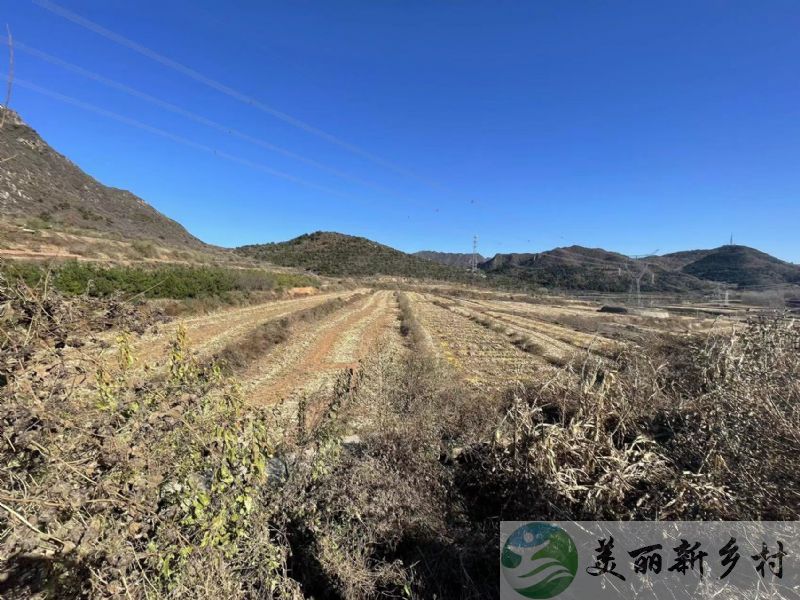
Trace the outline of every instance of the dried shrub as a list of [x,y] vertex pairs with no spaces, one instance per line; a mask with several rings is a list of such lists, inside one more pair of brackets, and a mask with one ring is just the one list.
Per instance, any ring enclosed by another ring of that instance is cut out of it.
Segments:
[[[798,410],[800,360],[795,349],[797,330],[793,321],[779,316],[752,322],[736,334],[688,343],[684,339],[655,343],[647,350],[624,354],[614,363],[589,359],[568,368],[573,375],[556,379],[543,386],[528,386],[513,391],[498,438],[491,446],[478,446],[478,472],[465,471],[465,484],[484,501],[502,497],[502,508],[510,518],[611,519],[699,519],[790,519],[798,516],[798,462],[800,414]],[[485,478],[487,465],[495,480],[487,489],[477,478]],[[539,507],[531,509],[530,498],[539,498]]]
[[0,290],[4,335],[2,351],[5,384],[0,389],[0,464],[0,593],[5,597],[105,597],[122,593],[130,597],[197,597],[201,589],[210,596],[244,597],[247,589],[272,589],[277,596],[295,588],[284,572],[287,547],[261,537],[260,555],[272,557],[254,576],[242,551],[253,543],[256,523],[248,517],[269,502],[267,462],[280,442],[281,423],[270,411],[245,406],[234,383],[223,380],[217,367],[202,368],[193,361],[181,330],[173,345],[168,378],[145,382],[133,375],[129,335],[122,330],[117,339],[118,365],[97,369],[93,384],[72,385],[86,377],[61,357],[62,343],[77,332],[86,335],[104,329],[109,308],[98,316],[84,308],[101,306],[91,299],[64,299],[46,288],[34,289],[1,281]]
[[474,392],[426,348],[426,337],[407,296],[397,295],[408,352],[379,349],[356,370],[343,373],[332,391],[310,398],[295,427],[281,413],[243,404],[235,381],[222,377],[218,366],[195,363],[180,331],[172,348],[168,377],[144,381],[133,375],[128,333],[117,339],[118,365],[96,372],[94,382],[72,390],[73,373],[59,360],[58,345],[75,334],[104,328],[109,321],[88,318],[93,299],[65,299],[44,290],[10,286],[0,285],[3,326],[2,372],[9,375],[0,390],[0,557],[0,594],[7,598],[50,597],[255,598],[496,597],[498,525],[500,519],[798,519],[800,366],[797,323],[783,314],[754,320],[732,335],[701,338],[663,337],[608,361],[584,355],[545,379],[517,385],[498,398]]

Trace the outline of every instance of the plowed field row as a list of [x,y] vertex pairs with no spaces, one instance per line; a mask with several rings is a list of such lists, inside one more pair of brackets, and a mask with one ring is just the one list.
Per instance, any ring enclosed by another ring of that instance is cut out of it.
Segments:
[[321,321],[304,324],[294,329],[291,338],[248,368],[242,376],[243,388],[248,399],[253,403],[270,404],[285,399],[292,405],[302,395],[312,395],[332,387],[338,374],[347,369],[356,369],[360,361],[381,342],[400,345],[396,314],[396,304],[390,291],[379,291]]
[[464,316],[434,304],[435,296],[414,292],[407,293],[418,320],[431,337],[434,350],[443,359],[460,372],[467,382],[479,388],[498,390],[504,389],[514,382],[531,379],[549,367],[543,358],[525,352],[513,345],[505,335],[488,329]]
[[474,303],[470,305],[479,314],[488,316],[507,325],[515,331],[525,334],[549,347],[554,347],[560,355],[589,350],[597,354],[607,355],[622,348],[623,344],[610,339],[599,333],[591,334],[537,318],[536,313],[532,312],[519,312],[510,307],[503,306],[504,302],[494,303]]
[[183,326],[186,330],[189,347],[200,356],[207,356],[222,348],[236,338],[241,337],[254,328],[266,322],[286,316],[298,311],[320,305],[327,301],[338,297],[346,300],[357,292],[339,292],[303,298],[278,301],[235,309],[216,312],[212,314],[185,319],[176,320],[160,328],[156,334],[147,334],[134,344],[134,352],[150,361],[158,361],[166,357],[179,327]]
[[[170,349],[179,327],[185,327],[189,350],[200,359],[210,356],[228,345],[245,339],[248,334],[261,325],[321,304],[334,298],[348,299],[362,292],[363,297],[326,316],[292,323],[288,339],[271,347],[236,376],[248,401],[268,405],[284,401],[287,408],[295,407],[298,398],[331,389],[338,375],[346,369],[357,369],[361,361],[380,344],[387,344],[399,352],[403,346],[397,316],[397,307],[392,293],[387,291],[367,292],[359,290],[274,302],[238,309],[220,311],[214,314],[175,321],[135,340],[132,345],[140,367],[147,364],[157,372],[166,368]],[[109,347],[103,353],[108,363],[113,363],[117,351],[115,347]]]

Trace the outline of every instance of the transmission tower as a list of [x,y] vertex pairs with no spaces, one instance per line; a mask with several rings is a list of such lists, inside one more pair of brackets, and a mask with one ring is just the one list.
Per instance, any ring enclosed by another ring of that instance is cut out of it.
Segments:
[[651,282],[654,282],[654,273],[649,270],[649,265],[643,260],[654,256],[658,251],[658,249],[648,254],[642,255],[631,255],[630,257],[633,261],[631,267],[636,267],[632,269],[625,263],[625,270],[630,274],[635,285],[637,306],[641,307],[641,281],[647,273],[651,273]]
[[478,236],[474,234],[473,239],[473,244],[471,262],[471,271],[474,276],[477,271],[478,260],[477,257],[477,252]]

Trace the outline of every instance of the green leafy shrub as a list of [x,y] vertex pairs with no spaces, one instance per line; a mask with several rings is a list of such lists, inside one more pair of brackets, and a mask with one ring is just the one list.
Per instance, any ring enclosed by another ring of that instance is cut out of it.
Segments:
[[216,267],[162,266],[152,268],[120,266],[110,267],[72,261],[51,269],[30,265],[4,265],[3,270],[13,275],[21,276],[30,285],[37,284],[49,271],[52,284],[57,290],[68,295],[86,294],[97,297],[107,297],[119,292],[150,298],[188,299],[214,297],[237,291],[281,290],[290,287],[318,286],[318,280],[305,275],[279,274],[253,269],[228,269]]

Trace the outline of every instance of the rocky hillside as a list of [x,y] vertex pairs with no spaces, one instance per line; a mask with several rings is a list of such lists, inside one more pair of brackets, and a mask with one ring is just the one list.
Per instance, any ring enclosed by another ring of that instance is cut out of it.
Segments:
[[243,246],[236,249],[238,254],[267,261],[279,265],[303,268],[318,274],[333,276],[368,276],[383,275],[441,279],[457,279],[466,276],[461,270],[425,260],[364,238],[329,232],[317,232],[303,235],[285,242],[251,245]]
[[[630,290],[633,274],[643,267],[643,263],[636,263],[624,255],[600,249],[573,246],[532,254],[524,253],[498,254],[478,266],[490,275],[503,276],[533,285],[554,288],[623,292]],[[664,266],[647,259],[647,272],[641,279],[641,291],[667,291],[674,292],[705,289],[709,285],[695,276]]]
[[[430,251],[419,251],[412,254],[414,256],[445,265],[465,269],[471,268],[472,263],[472,253],[454,253]],[[477,256],[478,263],[484,262],[487,259],[479,254]]]
[[535,254],[498,254],[478,266],[487,273],[519,280],[531,284],[547,287],[605,291],[628,291],[634,276],[646,263],[647,271],[641,280],[642,291],[662,291],[676,292],[709,289],[716,283],[725,283],[741,287],[783,284],[800,284],[800,266],[785,262],[760,251],[743,246],[727,245],[715,249],[683,251],[644,259],[638,263],[624,255],[600,249],[593,249],[576,246],[561,248]]
[[201,247],[203,243],[193,236],[180,224],[162,214],[143,200],[130,192],[105,186],[84,172],[67,158],[53,149],[13,111],[7,110],[4,123],[0,131],[0,212],[3,218],[34,219],[52,224],[97,231],[126,239],[152,240],[164,245]]
[[734,284],[740,286],[757,286],[783,284],[800,284],[800,266],[785,262],[758,250],[740,245],[726,245],[712,250],[681,252],[661,257],[675,264],[680,262],[680,271],[704,280]]

